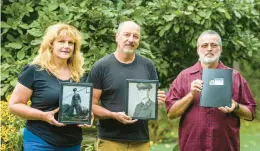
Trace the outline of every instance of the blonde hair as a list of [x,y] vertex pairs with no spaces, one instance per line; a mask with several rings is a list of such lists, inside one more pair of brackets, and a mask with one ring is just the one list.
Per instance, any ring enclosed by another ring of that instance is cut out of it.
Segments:
[[42,42],[37,56],[36,56],[31,64],[36,64],[40,65],[42,69],[46,69],[52,73],[56,76],[60,75],[56,72],[58,68],[59,67],[55,65],[52,54],[52,46],[53,42],[55,39],[63,37],[68,36],[73,39],[74,43],[74,50],[72,55],[68,60],[67,62],[70,73],[73,81],[75,81],[79,82],[84,72],[83,68],[84,60],[84,59],[80,51],[81,47],[81,33],[74,27],[70,25],[63,23],[58,23],[48,27],[43,37],[43,41]]

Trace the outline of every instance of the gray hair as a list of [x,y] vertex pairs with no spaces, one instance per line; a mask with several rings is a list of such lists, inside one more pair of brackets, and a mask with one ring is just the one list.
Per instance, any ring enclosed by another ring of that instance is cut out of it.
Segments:
[[138,24],[133,21],[123,21],[125,22],[121,22],[118,27],[117,32],[118,33],[119,33],[121,29],[125,24],[130,23],[134,24],[140,28],[141,31],[141,28]]
[[207,30],[203,32],[199,37],[197,41],[197,46],[198,48],[200,44],[200,40],[202,36],[207,35],[216,35],[218,38],[219,39],[218,43],[221,47],[222,46],[222,42],[221,38],[219,34],[213,30]]

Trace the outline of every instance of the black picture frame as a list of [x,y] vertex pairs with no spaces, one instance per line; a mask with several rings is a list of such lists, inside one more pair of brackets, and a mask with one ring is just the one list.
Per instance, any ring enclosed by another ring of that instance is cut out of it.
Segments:
[[134,119],[151,120],[157,120],[158,114],[158,105],[157,94],[159,82],[158,80],[151,80],[131,79],[127,79],[127,94],[125,110],[126,110],[126,114]]
[[92,83],[76,83],[62,82],[61,85],[59,100],[59,108],[58,121],[65,124],[86,124],[90,125],[91,123],[92,100],[93,87]]

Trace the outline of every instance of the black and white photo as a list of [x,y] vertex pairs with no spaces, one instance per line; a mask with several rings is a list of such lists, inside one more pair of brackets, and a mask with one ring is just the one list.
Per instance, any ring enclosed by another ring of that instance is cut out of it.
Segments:
[[158,105],[157,100],[158,80],[143,80],[127,79],[128,93],[127,97],[126,110],[127,115],[128,115],[135,119],[157,119],[157,111]]
[[59,108],[60,106],[59,117],[59,122],[69,124],[90,124],[91,120],[91,116],[92,96],[92,84],[88,83],[62,83],[60,95]]

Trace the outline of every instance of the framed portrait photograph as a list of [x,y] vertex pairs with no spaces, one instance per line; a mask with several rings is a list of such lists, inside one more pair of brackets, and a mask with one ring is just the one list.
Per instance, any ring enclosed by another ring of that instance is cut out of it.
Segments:
[[60,108],[59,112],[58,121],[65,124],[90,124],[91,122],[92,99],[92,87],[93,87],[91,83],[67,83],[63,82],[62,84],[61,82],[61,88],[59,100],[59,108]]
[[157,80],[149,80],[131,79],[127,79],[127,88],[128,94],[127,92],[126,110],[126,114],[134,119],[157,120],[158,111],[157,109],[158,107],[157,98],[157,94],[159,81]]

